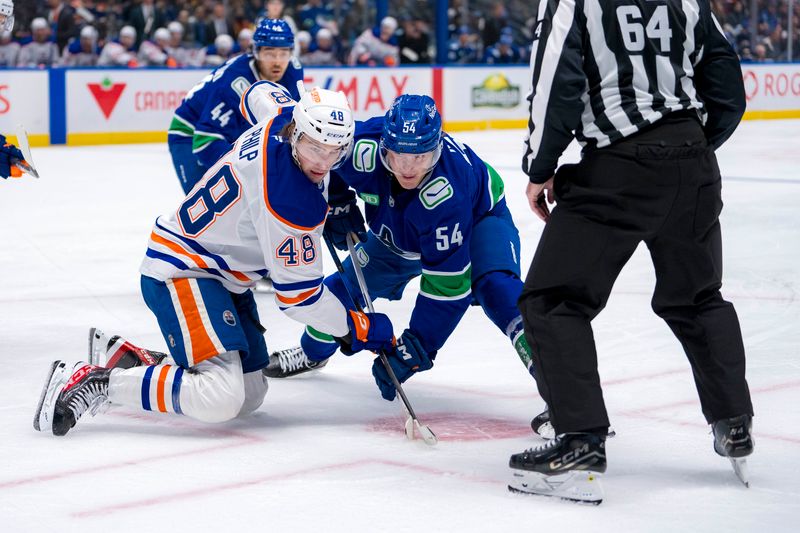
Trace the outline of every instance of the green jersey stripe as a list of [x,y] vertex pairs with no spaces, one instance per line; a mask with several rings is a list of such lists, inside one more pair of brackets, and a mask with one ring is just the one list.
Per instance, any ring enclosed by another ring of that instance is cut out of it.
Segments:
[[468,296],[471,292],[471,265],[464,272],[445,275],[441,275],[433,274],[428,271],[423,271],[420,284],[420,293],[430,298],[438,300],[457,300]]

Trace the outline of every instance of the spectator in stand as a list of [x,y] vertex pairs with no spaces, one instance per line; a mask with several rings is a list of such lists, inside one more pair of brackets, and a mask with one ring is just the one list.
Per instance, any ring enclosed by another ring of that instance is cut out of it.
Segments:
[[207,39],[208,26],[207,13],[204,5],[200,4],[194,8],[193,14],[190,18],[190,30],[194,43],[202,45],[214,39]]
[[96,29],[92,26],[87,25],[81,29],[79,39],[71,41],[65,49],[61,65],[70,67],[79,66],[83,67],[90,66],[96,66],[99,60],[98,33]]
[[497,1],[492,3],[488,16],[483,17],[482,41],[485,46],[499,42],[503,29],[510,26],[510,18],[504,1]]
[[334,35],[338,35],[338,25],[335,21],[333,11],[321,0],[308,0],[306,4],[299,9],[298,18],[299,29],[308,31],[314,37],[320,28],[327,28],[331,30]]
[[12,40],[12,35],[11,31],[2,31],[0,34],[0,68],[10,68],[16,66],[20,50],[20,44]]
[[401,64],[430,64],[430,59],[429,51],[430,43],[430,37],[427,25],[423,20],[419,19],[410,18],[403,21],[403,31],[399,38],[400,60]]
[[138,49],[136,46],[136,30],[131,26],[124,26],[120,31],[118,39],[106,43],[101,52],[98,61],[98,66],[121,66],[138,67],[137,55]]
[[232,37],[226,34],[222,34],[217,36],[213,45],[208,47],[207,46],[203,65],[208,66],[215,67],[220,65],[235,55],[234,52],[234,45],[235,43]]
[[232,35],[235,33],[231,22],[226,15],[225,6],[222,2],[217,2],[213,7],[211,19],[207,24],[207,28],[205,34],[206,42],[201,44],[207,45],[213,43],[217,35],[225,34]]
[[184,47],[189,48],[195,47],[195,44],[192,24],[189,10],[185,9],[181,9],[178,13],[176,20],[182,27],[183,31],[183,39],[182,43]]
[[364,31],[355,41],[349,57],[348,64],[353,65],[365,65],[374,66],[378,65],[391,66],[397,66],[399,62],[399,49],[395,35],[398,25],[395,18],[388,16],[382,19],[380,25]]
[[144,40],[139,48],[138,61],[140,66],[165,66],[173,68],[177,66],[176,62],[169,54],[170,32],[165,28],[158,28],[153,33],[153,40]]
[[47,20],[49,23],[52,31],[55,35],[55,41],[58,47],[59,52],[63,51],[70,40],[79,36],[79,28],[76,22],[76,12],[74,8],[62,0],[46,0],[49,7],[47,14]]
[[17,62],[17,67],[36,67],[43,68],[58,65],[60,58],[59,48],[55,42],[51,41],[51,29],[47,22],[44,18],[39,17],[34,19],[31,24],[31,28],[33,36],[33,41],[21,47]]
[[[288,24],[294,34],[298,36],[298,28],[295,20],[284,12],[285,6],[284,0],[267,0],[264,5],[264,9],[261,10],[255,20],[256,27],[264,18],[273,19],[282,19]],[[295,55],[298,55],[298,48],[295,48]]]
[[312,51],[301,58],[301,62],[305,65],[324,66],[341,66],[341,62],[338,59],[338,54],[335,40],[331,31],[326,28],[321,28],[317,33],[314,45],[311,47]]
[[312,38],[310,33],[304,30],[303,30],[295,34],[295,45],[294,54],[300,60],[302,64],[305,64],[305,56],[311,52]]
[[477,38],[477,34],[473,32],[471,28],[467,25],[463,25],[459,28],[457,38],[449,43],[448,50],[448,63],[464,64],[475,63],[478,61],[478,53],[476,45]]
[[496,44],[487,48],[485,53],[484,60],[487,64],[512,64],[519,63],[521,59],[518,49],[514,46],[513,37],[508,33],[503,33]]
[[238,51],[235,47],[235,52],[239,54],[243,53],[247,53],[251,50],[253,42],[253,30],[247,28],[243,28],[239,33],[237,37],[237,45]]
[[194,49],[189,49],[183,45],[184,29],[182,24],[176,21],[172,21],[166,26],[170,36],[167,51],[168,55],[175,61],[175,66],[179,67],[188,66],[200,66],[204,60],[201,56],[197,62],[194,61]]
[[766,63],[775,61],[768,55],[768,50],[766,46],[762,43],[757,43],[754,49],[754,53],[753,60],[757,62],[764,62]]
[[163,11],[154,5],[154,0],[141,0],[141,4],[133,7],[130,11],[130,24],[137,30],[137,47],[141,48],[143,41],[152,39],[157,28],[161,28],[167,24],[167,20]]

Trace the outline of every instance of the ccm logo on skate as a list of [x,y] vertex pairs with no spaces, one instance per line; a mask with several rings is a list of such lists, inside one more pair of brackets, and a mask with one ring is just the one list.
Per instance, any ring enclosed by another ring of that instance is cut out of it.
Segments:
[[589,452],[589,446],[587,442],[579,447],[565,454],[558,459],[551,461],[550,465],[551,469],[558,469],[563,467],[567,465],[579,457],[581,454]]

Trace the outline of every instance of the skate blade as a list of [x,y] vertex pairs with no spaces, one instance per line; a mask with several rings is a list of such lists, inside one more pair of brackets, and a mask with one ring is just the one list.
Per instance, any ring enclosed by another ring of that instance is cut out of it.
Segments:
[[91,365],[104,366],[105,361],[100,361],[100,357],[99,351],[96,346],[96,342],[100,340],[99,336],[96,338],[98,332],[97,328],[92,327],[89,331],[88,342],[88,355],[87,362]]
[[63,361],[53,361],[39,399],[33,422],[34,429],[38,431],[51,431],[56,399],[63,387],[67,382],[69,377],[66,365]]
[[745,487],[749,488],[749,471],[747,465],[746,459],[742,458],[730,458],[731,464],[735,473],[739,480],[743,483]]
[[514,469],[512,475],[512,481],[508,486],[508,490],[515,493],[527,494],[552,497],[576,503],[594,505],[602,503],[604,494],[600,480],[602,474],[591,471],[570,471],[562,474],[550,475]]

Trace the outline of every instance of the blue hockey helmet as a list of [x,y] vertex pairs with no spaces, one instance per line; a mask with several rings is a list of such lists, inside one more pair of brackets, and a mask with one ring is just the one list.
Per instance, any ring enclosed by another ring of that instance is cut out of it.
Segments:
[[387,156],[387,150],[399,154],[412,154],[419,155],[431,153],[431,157],[427,161],[426,173],[430,172],[436,164],[441,153],[442,137],[442,120],[435,103],[431,97],[423,95],[402,95],[397,97],[384,118],[380,146],[380,156],[385,167],[397,176],[399,169],[393,168]]
[[259,24],[253,36],[253,46],[256,48],[260,47],[283,48],[294,48],[294,35],[288,23],[281,19],[263,19]]

